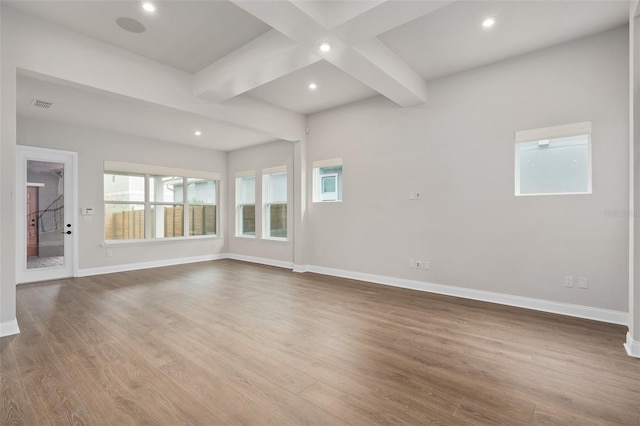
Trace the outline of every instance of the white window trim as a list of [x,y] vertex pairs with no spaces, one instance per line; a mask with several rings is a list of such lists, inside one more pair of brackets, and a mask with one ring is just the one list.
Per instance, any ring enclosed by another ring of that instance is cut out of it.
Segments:
[[[515,180],[514,178],[515,185],[514,192],[516,197],[543,196],[585,195],[590,195],[593,193],[592,184],[593,177],[592,162],[592,121],[586,121],[563,125],[519,131],[515,132],[515,142],[514,146],[515,158],[514,162]],[[530,142],[548,139],[554,139],[581,135],[586,135],[588,140],[587,142],[588,150],[588,174],[587,191],[583,192],[565,192],[543,193],[520,194],[520,162],[518,144],[526,142]]]

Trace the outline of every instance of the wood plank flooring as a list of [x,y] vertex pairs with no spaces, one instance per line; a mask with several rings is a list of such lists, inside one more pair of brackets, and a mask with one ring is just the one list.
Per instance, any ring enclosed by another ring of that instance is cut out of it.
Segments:
[[19,286],[17,291],[20,334],[0,339],[0,372],[1,386],[0,425],[253,424],[301,425],[378,424],[447,425],[640,425],[640,360],[628,357],[622,348],[626,327],[359,282],[225,260]]

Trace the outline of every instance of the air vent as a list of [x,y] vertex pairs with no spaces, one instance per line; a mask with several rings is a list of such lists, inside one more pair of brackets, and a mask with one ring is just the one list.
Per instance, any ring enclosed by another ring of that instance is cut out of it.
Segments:
[[33,99],[30,106],[37,109],[46,110],[50,109],[53,105],[53,103],[41,100],[35,99]]

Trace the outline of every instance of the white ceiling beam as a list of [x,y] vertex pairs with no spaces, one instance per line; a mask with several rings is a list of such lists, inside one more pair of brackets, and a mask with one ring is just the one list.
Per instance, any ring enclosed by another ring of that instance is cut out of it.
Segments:
[[323,26],[328,27],[329,25],[329,12],[330,2],[323,0],[300,0],[295,2],[296,6],[303,11],[317,22],[322,24]]
[[[373,42],[357,50],[353,49],[337,36],[333,34],[320,23],[289,1],[266,2],[258,1],[231,0],[241,8],[301,45],[317,52],[317,46],[325,40],[333,44],[330,52],[318,53],[324,59],[343,71],[395,102],[401,106],[411,106],[426,102],[426,84],[418,74],[396,56],[387,53]],[[383,57],[388,61],[396,62],[394,64],[382,64]]]
[[[380,80],[371,83],[370,88],[374,85],[385,91],[378,91],[383,95],[393,100],[393,97],[404,99],[403,106],[412,106],[412,99],[419,98],[413,104],[417,104],[425,102],[427,97],[426,88],[426,84],[422,77],[396,55],[391,49],[375,37],[354,47],[353,51],[360,55],[367,61],[381,71],[380,77],[374,73],[367,74],[364,68],[361,74],[364,78]],[[390,84],[386,76],[393,76],[397,84]],[[351,64],[351,70],[356,64]]]
[[340,37],[342,40],[351,45],[358,44],[405,24],[422,16],[433,12],[454,2],[454,0],[426,1],[403,1],[385,0],[387,1],[381,2],[357,15],[336,25],[330,29],[332,33]]
[[222,102],[321,60],[322,58],[306,48],[301,47],[296,43],[276,30],[271,30],[211,65],[198,72],[194,76],[194,95],[218,102]]

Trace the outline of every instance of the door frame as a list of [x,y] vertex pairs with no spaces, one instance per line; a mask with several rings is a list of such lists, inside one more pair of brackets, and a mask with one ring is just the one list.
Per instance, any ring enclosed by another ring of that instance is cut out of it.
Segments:
[[[15,189],[16,199],[16,276],[17,284],[73,277],[78,276],[78,214],[76,206],[78,205],[78,181],[77,177],[78,163],[78,153],[74,152],[44,148],[18,145],[16,151],[17,160],[16,165],[16,185]],[[26,242],[26,224],[27,160],[65,163],[64,195],[64,210],[65,222],[72,224],[72,234],[65,237],[65,267],[55,268],[49,268],[27,269]]]

